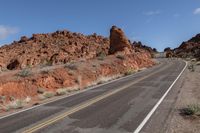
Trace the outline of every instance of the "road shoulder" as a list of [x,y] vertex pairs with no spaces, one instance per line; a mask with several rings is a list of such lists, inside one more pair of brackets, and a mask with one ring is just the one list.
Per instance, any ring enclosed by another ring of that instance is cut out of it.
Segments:
[[187,68],[183,74],[174,86],[170,93],[168,95],[157,110],[149,121],[145,126],[142,131],[142,133],[161,133],[159,132],[168,133],[188,133],[190,132],[195,133],[199,132],[200,126],[200,120],[199,118],[189,119],[180,115],[180,109],[181,109],[188,106],[186,105],[194,104],[198,103],[200,100],[200,88],[199,90],[200,82],[199,84],[200,78],[200,66],[196,66],[195,68],[195,72],[190,72]]

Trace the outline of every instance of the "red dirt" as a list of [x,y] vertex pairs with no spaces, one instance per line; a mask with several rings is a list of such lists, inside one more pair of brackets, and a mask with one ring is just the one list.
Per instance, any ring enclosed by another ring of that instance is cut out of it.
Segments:
[[[2,69],[9,67],[9,69],[21,69],[30,65],[26,70],[30,73],[24,77],[17,75],[22,72],[26,69],[20,70],[5,71],[0,74],[0,96],[6,96],[6,101],[11,101],[11,97],[22,99],[28,96],[36,100],[38,96],[38,89],[42,88],[48,91],[55,91],[60,88],[65,88],[76,87],[80,89],[83,89],[97,82],[102,78],[115,76],[118,75],[122,75],[131,69],[137,70],[144,67],[149,67],[155,64],[151,59],[151,52],[150,52],[142,47],[137,47],[132,46],[121,29],[114,26],[110,31],[111,32],[110,39],[105,38],[101,36],[97,36],[96,34],[89,36],[85,36],[81,34],[68,32],[69,31],[59,31],[49,34],[34,34],[32,38],[22,37],[20,41],[12,43],[11,45],[4,46],[0,48],[0,65]],[[44,65],[43,60],[49,61],[53,64]],[[73,60],[73,62],[69,63],[68,62]],[[62,64],[60,65],[54,65],[56,64]]]

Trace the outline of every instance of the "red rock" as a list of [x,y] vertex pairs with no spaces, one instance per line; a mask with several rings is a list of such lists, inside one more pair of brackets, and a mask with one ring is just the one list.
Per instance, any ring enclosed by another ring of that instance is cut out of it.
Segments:
[[129,51],[133,50],[132,49],[131,45],[129,41],[126,37],[123,31],[119,28],[115,26],[112,26],[111,30],[110,31],[110,46],[109,53],[112,54],[117,53],[115,52],[124,51],[125,49],[126,53],[130,53]]
[[43,34],[35,34],[30,38],[23,36],[20,41],[16,41],[11,44],[12,45],[7,45],[0,47],[0,59],[1,68],[4,69],[6,68],[11,70],[16,69],[20,69],[25,67],[30,66],[44,65],[44,63],[60,64],[68,62],[72,60],[76,60],[80,58],[90,59],[95,57],[99,55],[98,54],[104,52],[102,53],[108,54],[109,46],[109,40],[103,36],[99,36],[95,34],[87,36],[81,35],[83,34],[73,33],[65,30],[63,31],[57,31],[53,33]]
[[173,50],[175,55],[179,57],[187,58],[186,57],[196,58],[200,59],[200,34],[197,34],[196,36],[187,41],[182,43],[178,48],[176,48]]

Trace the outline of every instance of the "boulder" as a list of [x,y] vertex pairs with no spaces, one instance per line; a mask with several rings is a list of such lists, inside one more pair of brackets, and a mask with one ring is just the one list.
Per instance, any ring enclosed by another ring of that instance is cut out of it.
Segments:
[[125,51],[126,53],[130,53],[132,48],[131,45],[129,41],[122,30],[119,28],[115,26],[112,26],[112,27],[110,31],[110,46],[109,53],[112,54],[113,54],[120,51]]

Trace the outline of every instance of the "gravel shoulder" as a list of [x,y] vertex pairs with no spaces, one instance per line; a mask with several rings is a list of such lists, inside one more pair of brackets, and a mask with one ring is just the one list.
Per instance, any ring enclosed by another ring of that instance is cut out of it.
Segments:
[[199,133],[200,127],[200,118],[195,117],[191,116],[182,116],[180,113],[180,109],[186,108],[189,105],[195,104],[199,104],[200,100],[200,66],[195,66],[195,72],[190,72],[188,68],[186,68],[184,72],[179,79],[175,84],[172,89],[164,100],[158,108],[144,127],[141,132],[142,133]]
[[170,133],[199,133],[200,127],[200,118],[191,117],[181,116],[179,110],[188,106],[188,105],[195,104],[199,104],[200,100],[200,66],[195,66],[195,72],[191,72],[187,69],[185,72],[184,77],[184,81],[181,86],[180,93],[178,97],[177,101],[175,105],[175,110],[172,115],[171,120],[168,127],[167,132]]

